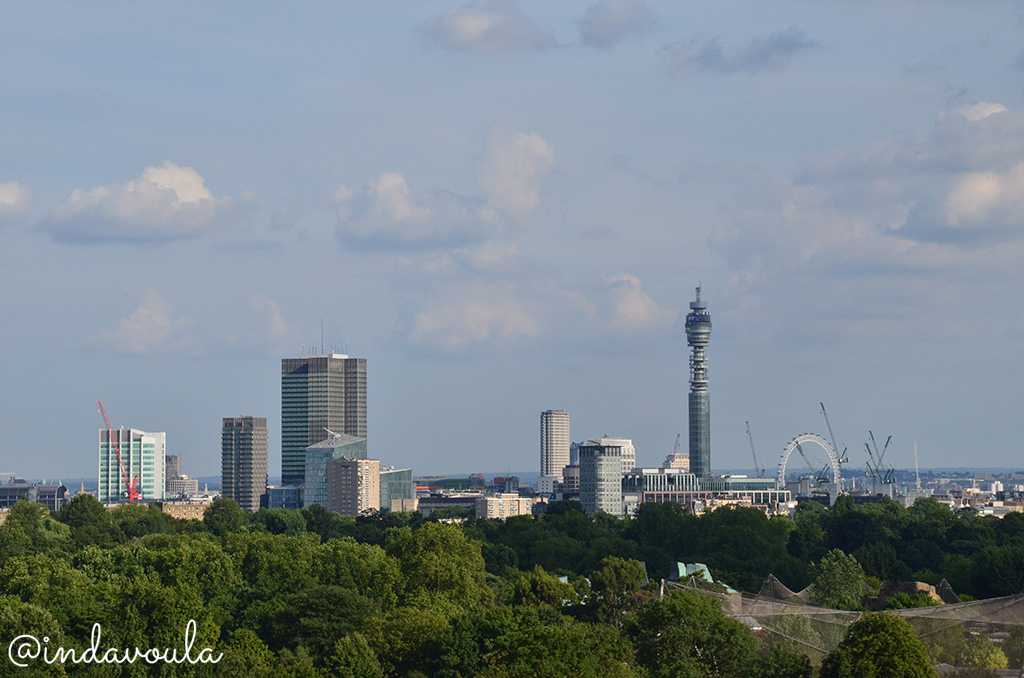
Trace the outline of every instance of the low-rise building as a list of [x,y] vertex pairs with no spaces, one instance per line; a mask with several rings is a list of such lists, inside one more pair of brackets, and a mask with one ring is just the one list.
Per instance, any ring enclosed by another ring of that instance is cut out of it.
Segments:
[[164,501],[159,504],[162,512],[178,519],[189,520],[202,520],[207,509],[212,505],[212,501]]
[[381,512],[398,511],[414,512],[416,508],[416,487],[413,481],[412,469],[399,469],[389,466],[380,469],[380,500],[379,504]]
[[475,504],[476,518],[481,519],[497,519],[503,521],[509,517],[521,515],[532,515],[533,498],[527,497],[522,497],[517,494],[507,493],[486,494],[477,498]]
[[43,504],[51,511],[59,511],[64,505],[68,489],[62,484],[33,485],[23,482],[17,482],[0,485],[0,507],[10,507],[21,500]]

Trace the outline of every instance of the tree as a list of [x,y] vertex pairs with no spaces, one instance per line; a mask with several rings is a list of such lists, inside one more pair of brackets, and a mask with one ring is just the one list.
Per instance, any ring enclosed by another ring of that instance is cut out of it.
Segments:
[[710,675],[747,676],[755,657],[756,640],[752,632],[737,620],[725,617],[718,600],[696,591],[678,591],[659,599],[649,602],[634,622],[627,626],[627,633],[633,638],[638,662],[650,672],[651,678],[696,678]]
[[604,559],[600,562],[598,569],[591,573],[591,593],[590,604],[596,618],[620,628],[623,622],[622,616],[638,599],[645,576],[644,568],[640,562],[630,559],[625,559],[612,556]]
[[272,534],[282,534],[290,536],[299,536],[305,533],[307,529],[307,521],[303,514],[299,511],[280,508],[270,509],[262,508],[250,517],[250,524],[261,527]]
[[607,626],[571,622],[558,626],[539,624],[509,633],[497,639],[494,650],[487,659],[488,668],[479,675],[483,678],[544,678],[558,676],[571,676],[581,678],[637,678],[637,674],[629,667],[631,656],[628,644],[621,638],[616,630]]
[[563,583],[556,577],[547,573],[538,564],[532,572],[520,575],[512,585],[512,603],[518,606],[549,607],[558,609],[566,605],[572,605],[579,604],[580,598],[575,588],[570,583]]
[[324,669],[328,675],[340,678],[383,678],[384,673],[376,654],[362,634],[358,633],[352,633],[344,637],[335,644],[333,653],[325,660]]
[[232,634],[230,643],[224,651],[224,656],[220,665],[218,675],[228,678],[268,678],[273,675],[275,656],[263,641],[251,630],[242,628],[237,630]]
[[847,555],[838,549],[832,549],[813,569],[817,575],[811,595],[813,602],[828,608],[843,610],[856,610],[860,608],[863,595],[863,570],[855,558]]
[[866,615],[851,625],[844,640],[823,659],[820,671],[820,678],[856,678],[869,676],[873,678],[935,678],[936,674],[931,664],[926,648],[909,623],[892,613],[881,612]]
[[203,522],[217,537],[241,531],[247,523],[247,516],[234,499],[221,498],[214,501],[211,506],[207,508],[204,514]]
[[374,602],[385,612],[395,607],[405,583],[398,560],[385,552],[383,548],[375,545],[357,543],[353,538],[334,539],[319,546],[313,554],[313,574],[322,584],[354,589]]
[[425,523],[414,531],[409,528],[398,528],[390,532],[387,547],[388,554],[398,559],[405,579],[402,601],[406,606],[437,611],[450,618],[475,607],[492,604],[493,594],[486,583],[486,571],[479,543],[467,538],[458,526],[433,523]]

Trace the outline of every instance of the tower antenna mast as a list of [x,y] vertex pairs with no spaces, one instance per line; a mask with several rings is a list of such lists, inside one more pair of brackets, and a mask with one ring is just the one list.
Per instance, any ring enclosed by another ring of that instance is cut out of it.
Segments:
[[707,303],[701,300],[701,285],[696,286],[696,300],[689,303],[690,312],[686,316],[685,328],[688,344],[691,349],[689,361],[690,373],[690,387],[688,404],[689,424],[689,452],[691,473],[699,477],[711,476],[710,420],[707,365],[704,350],[709,344],[712,328],[711,317],[707,310]]

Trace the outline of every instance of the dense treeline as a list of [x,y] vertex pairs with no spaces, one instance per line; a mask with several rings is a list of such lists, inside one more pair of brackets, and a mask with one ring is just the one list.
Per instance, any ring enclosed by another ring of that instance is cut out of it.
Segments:
[[318,507],[298,511],[270,510],[247,515],[228,499],[216,502],[203,521],[176,521],[153,507],[126,505],[109,512],[90,496],[81,496],[53,516],[40,505],[18,503],[0,530],[0,630],[5,643],[20,633],[50,638],[50,646],[86,648],[94,623],[102,624],[103,647],[181,647],[187,621],[196,620],[196,647],[214,647],[225,656],[218,665],[50,666],[39,672],[0,661],[0,674],[34,675],[415,676],[811,676],[813,671],[805,657],[762,644],[746,626],[724,616],[714,600],[692,592],[659,599],[643,587],[643,561],[652,580],[665,577],[672,561],[704,562],[717,577],[740,589],[756,592],[769,572],[796,590],[820,575],[832,558],[880,579],[948,579],[958,591],[986,597],[1024,590],[1024,516],[1013,514],[1002,520],[956,514],[928,499],[907,510],[890,501],[860,507],[844,499],[829,511],[814,503],[802,504],[794,520],[739,507],[691,517],[675,504],[644,504],[634,519],[585,515],[573,501],[552,504],[546,516],[448,525],[401,513],[354,519],[331,514]]

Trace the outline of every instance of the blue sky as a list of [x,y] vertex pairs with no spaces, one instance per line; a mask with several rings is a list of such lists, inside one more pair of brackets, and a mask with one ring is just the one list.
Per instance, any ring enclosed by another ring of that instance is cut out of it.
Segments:
[[247,414],[269,418],[272,474],[280,473],[280,360],[319,342],[322,317],[327,341],[368,360],[371,454],[424,474],[537,468],[540,410],[569,410],[574,441],[605,434],[633,438],[640,463],[657,465],[686,430],[687,353],[681,319],[699,281],[715,325],[709,349],[714,467],[750,467],[744,421],[750,422],[760,458],[771,466],[791,438],[805,431],[826,433],[820,400],[859,469],[869,429],[894,439],[887,460],[910,467],[915,440],[924,466],[1016,466],[1020,457],[1024,312],[1024,16],[1018,2],[825,0],[685,2],[570,2],[8,3],[0,7],[0,468],[28,477],[94,477],[100,398],[116,424],[163,432],[190,475],[218,474],[220,418]]

